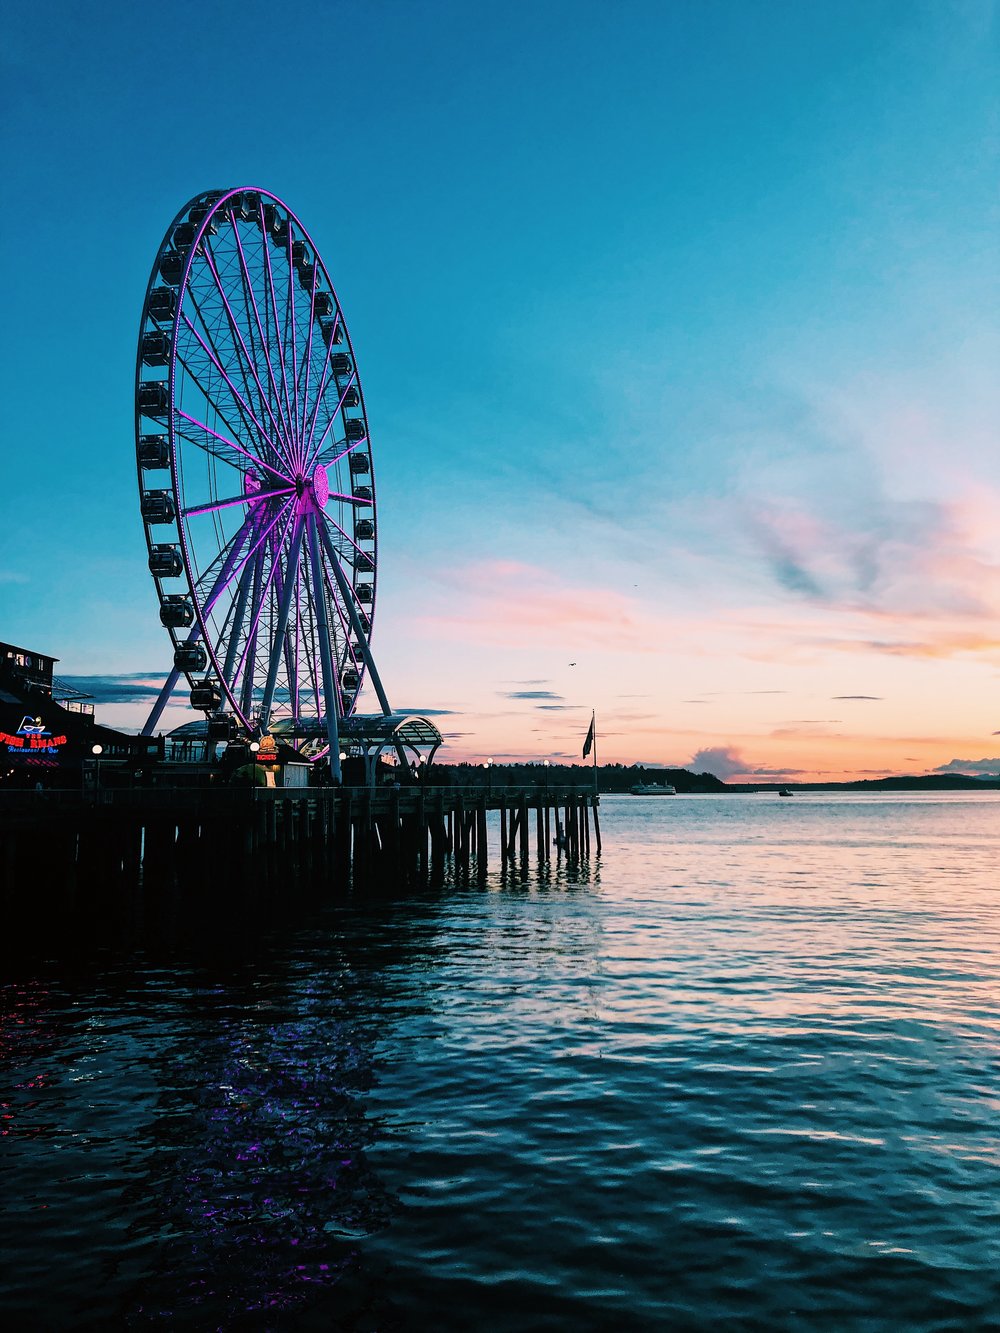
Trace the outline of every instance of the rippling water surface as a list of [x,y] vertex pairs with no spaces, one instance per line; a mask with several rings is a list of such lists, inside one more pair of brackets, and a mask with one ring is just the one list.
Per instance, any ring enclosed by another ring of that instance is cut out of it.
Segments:
[[1000,1327],[1000,921],[997,897],[1000,803],[996,793],[929,795],[604,798],[603,860],[414,893],[340,902],[294,926],[244,925],[237,939],[161,938],[73,959],[24,960],[5,976],[0,1054],[2,1211],[0,1309],[8,1328],[638,1329],[963,1329]]

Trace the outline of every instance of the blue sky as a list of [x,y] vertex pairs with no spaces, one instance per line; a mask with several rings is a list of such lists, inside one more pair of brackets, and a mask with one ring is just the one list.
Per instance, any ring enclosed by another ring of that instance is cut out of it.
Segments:
[[[0,637],[59,655],[64,675],[154,675],[170,662],[145,564],[132,458],[133,351],[146,279],[164,228],[187,198],[209,187],[257,183],[285,198],[311,231],[337,285],[358,354],[372,429],[380,500],[380,587],[375,649],[395,705],[442,710],[453,757],[572,754],[596,707],[608,758],[685,763],[704,753],[728,773],[914,771],[995,755],[1000,617],[997,182],[1000,165],[1000,28],[994,3],[543,3],[497,7],[435,3],[44,6],[7,17],[0,76],[6,194],[3,495],[0,501]],[[139,725],[134,701],[102,708],[104,721]]]

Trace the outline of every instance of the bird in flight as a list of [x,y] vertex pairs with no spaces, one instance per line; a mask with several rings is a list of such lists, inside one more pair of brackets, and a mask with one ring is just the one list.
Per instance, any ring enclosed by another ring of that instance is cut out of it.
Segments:
[[572,662],[567,665],[572,666],[574,666],[578,664],[576,662]]

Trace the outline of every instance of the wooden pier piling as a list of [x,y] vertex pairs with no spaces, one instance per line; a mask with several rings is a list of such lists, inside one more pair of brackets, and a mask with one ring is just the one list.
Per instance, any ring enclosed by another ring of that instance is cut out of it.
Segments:
[[261,894],[311,896],[363,889],[369,883],[445,882],[450,864],[455,875],[486,877],[492,848],[499,852],[501,868],[528,865],[533,831],[536,861],[584,862],[591,856],[591,816],[596,854],[602,852],[597,794],[584,789],[434,787],[412,784],[389,788],[242,789],[156,788],[99,792],[21,792],[0,794],[0,907],[7,922],[36,917],[40,926],[55,916],[99,918],[140,894],[154,916],[157,901],[182,892],[191,907],[233,892],[242,903]]

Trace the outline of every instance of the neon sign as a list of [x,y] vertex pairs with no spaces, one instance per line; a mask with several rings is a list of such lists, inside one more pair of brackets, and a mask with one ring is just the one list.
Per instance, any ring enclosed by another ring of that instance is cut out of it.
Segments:
[[278,763],[277,744],[274,738],[271,735],[267,734],[261,737],[259,750],[256,757],[256,764],[276,765]]
[[67,743],[67,736],[61,735],[55,736],[45,728],[41,718],[25,715],[15,735],[0,730],[0,745],[6,745],[8,753],[28,751],[55,754]]

